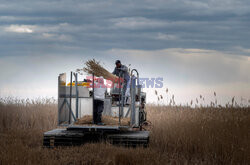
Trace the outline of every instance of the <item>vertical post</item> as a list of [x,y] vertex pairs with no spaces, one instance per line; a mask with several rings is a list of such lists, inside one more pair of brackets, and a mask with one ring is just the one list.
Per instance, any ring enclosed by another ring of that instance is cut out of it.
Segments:
[[140,81],[139,77],[139,73],[137,71],[137,84],[138,94],[139,104],[140,102],[139,107],[141,107],[141,86],[139,81]]
[[59,103],[60,99],[60,88],[61,84],[60,79],[60,74],[58,77],[58,126],[60,123],[60,107]]
[[120,77],[121,72],[119,72],[118,86],[119,88],[119,127],[121,123],[120,115],[121,113],[121,84],[120,80],[121,76]]
[[135,77],[133,76],[131,76],[131,103],[130,105],[131,109],[130,107],[131,111],[131,125],[132,127],[135,123],[135,108],[136,94],[136,90],[135,85],[136,87],[135,81]]
[[94,124],[94,72],[92,75],[92,121]]
[[78,89],[78,75],[79,74],[75,73],[75,81],[76,95],[76,119],[78,119],[78,99],[79,101],[78,96],[79,96]]
[[[136,115],[135,112],[136,108],[135,104],[136,100],[136,89],[138,89],[139,106],[139,112],[140,114],[141,98],[139,88],[140,87],[139,80],[139,74],[137,70],[136,69],[132,69],[131,74],[132,75],[134,75],[133,74],[134,70],[137,74],[137,77],[133,76],[132,76],[131,77],[131,122],[132,126],[134,125],[136,121],[135,119]],[[136,78],[137,80],[137,86],[136,83]],[[140,117],[139,119],[139,124],[140,122]],[[138,117],[140,116],[139,114]]]
[[122,83],[123,87],[121,85],[122,93],[122,99],[121,97],[122,101],[121,99],[122,104],[121,107],[121,111],[120,116],[123,117],[124,108],[125,94],[124,87],[125,89],[124,84],[125,84],[124,81],[124,75],[123,73],[122,79],[123,79]]
[[70,98],[69,102],[70,100],[69,114],[69,124],[71,124],[71,109],[72,105],[71,107],[72,99],[72,74],[73,74],[71,70],[70,81]]
[[139,78],[139,74],[137,71],[137,86],[138,92],[139,106],[139,127],[141,132],[142,130],[142,123],[141,118],[142,110],[141,95],[141,86],[139,80],[140,82]]

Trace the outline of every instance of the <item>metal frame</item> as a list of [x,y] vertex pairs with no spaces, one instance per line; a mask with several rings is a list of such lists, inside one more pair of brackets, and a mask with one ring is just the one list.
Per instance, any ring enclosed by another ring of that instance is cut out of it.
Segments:
[[[131,76],[134,70],[137,74],[137,82],[138,88],[140,86],[139,79],[139,73],[136,69],[132,69],[131,74]],[[138,95],[140,103],[141,103],[141,95],[139,91],[138,94]]]
[[[78,118],[78,111],[79,99],[78,82],[78,74],[76,73],[71,72],[70,77],[70,91],[69,102],[67,101],[67,97],[65,97],[63,102],[61,106],[59,107],[58,108],[58,125],[60,121],[59,120],[59,116],[62,109],[65,104],[66,104],[69,110],[69,115],[68,124],[71,124],[71,118],[72,116],[75,122]],[[73,80],[72,82],[73,74],[75,78],[76,95],[76,115],[74,115],[74,114],[71,107],[72,107],[72,84]],[[58,101],[60,97],[59,94],[59,89],[61,85],[60,82],[60,76],[58,76]]]
[[120,83],[121,72],[119,72],[118,86],[119,88],[119,123],[118,123],[120,126],[121,122],[121,81]]
[[[135,123],[135,112],[136,106],[135,108],[136,96],[136,88],[139,88],[140,87],[139,80],[139,74],[137,70],[136,69],[132,69],[131,72],[131,80],[130,89],[131,95],[130,93],[131,101],[130,107],[131,113],[131,124]],[[138,89],[139,105],[139,111],[140,113],[141,99],[140,92]],[[137,74],[136,78],[135,76],[133,74],[133,72],[136,72]],[[137,86],[136,84],[136,80],[137,78]],[[131,126],[134,127],[134,125]],[[140,121],[139,122],[140,124]]]
[[135,82],[135,76],[131,76],[130,93],[131,92],[130,96],[131,98],[131,103],[130,105],[131,109],[130,107],[131,113],[130,115],[131,125],[134,123],[135,123],[135,118],[134,120],[135,112],[135,100],[136,95],[135,91],[136,93],[135,85],[136,87]]
[[[72,116],[75,122],[76,120],[76,118],[71,108],[70,103],[69,104],[66,98],[64,98],[64,100],[60,108],[59,109],[59,113],[64,105],[65,104],[68,106],[70,115],[72,115]],[[71,120],[70,118],[69,120]],[[71,116],[70,117],[71,119]],[[70,125],[70,122],[69,123]]]
[[[70,77],[70,93],[69,97],[65,97],[62,104],[58,109],[58,125],[59,123],[59,115],[64,105],[66,104],[69,110],[69,115],[68,124],[72,124],[72,117],[75,123],[79,116],[79,99],[78,78],[78,74],[76,73],[71,72]],[[130,115],[131,127],[135,127],[134,123],[136,122],[135,116],[136,117],[135,111],[136,113],[136,89],[141,87],[140,86],[139,81],[139,74],[137,70],[132,68],[131,72],[130,83],[130,93],[131,103],[127,112],[125,116],[128,117],[130,112]],[[119,122],[118,124],[120,127],[121,123],[121,118],[123,117],[124,105],[125,94],[123,89],[122,88],[122,83],[124,86],[124,84],[121,80],[124,76],[121,77],[121,72],[119,75],[118,85],[119,89]],[[76,111],[75,109],[76,114],[73,113],[72,108],[72,91],[73,77],[74,75],[75,82],[76,94],[75,99],[76,97],[76,107],[75,105]],[[95,91],[94,86],[94,72],[92,75],[93,80],[92,81],[92,120],[94,124],[94,95]],[[139,115],[141,111],[141,95],[139,89],[138,89],[139,105]],[[60,75],[58,78],[58,85],[60,88]],[[136,71],[136,76],[132,74]],[[59,99],[60,95],[58,92],[58,97]],[[139,126],[141,125],[140,122],[140,118],[139,121]]]
[[[91,126],[73,126],[75,125],[62,129],[55,129],[44,133],[43,137],[43,145],[47,147],[51,147],[63,145],[69,146],[74,145],[81,145],[90,142],[101,141],[106,140],[110,143],[115,145],[133,147],[140,146],[147,147],[149,142],[149,131],[141,131],[135,130],[131,128],[133,126]],[[69,113],[73,116],[74,121],[76,118],[71,108],[72,90],[72,71],[71,73],[71,86],[70,97],[65,97],[61,95],[59,87],[62,87],[60,83],[61,81],[61,74],[58,78],[58,98],[64,98],[63,102],[58,109],[60,111],[66,103],[69,109]],[[137,70],[132,70],[131,75],[133,71],[137,71],[137,77],[133,76],[131,79],[131,93],[133,98],[133,102],[134,110],[130,104],[131,116],[134,111],[135,113],[136,89],[140,88],[139,83],[139,75]],[[76,88],[76,97],[78,101],[78,94],[78,89],[77,84],[78,86],[77,74],[74,74],[76,80],[75,84]],[[92,99],[94,100],[94,73],[93,76],[93,92]],[[76,113],[78,110],[78,102],[76,100]],[[141,96],[138,89],[139,99]],[[137,82],[138,86],[136,86],[136,78]],[[142,110],[144,110],[140,107],[138,108]],[[119,112],[119,119],[121,117]],[[140,100],[140,105],[141,107],[141,99]],[[119,97],[119,103],[121,100]],[[68,99],[70,99],[70,104],[68,100]],[[121,109],[121,104],[119,106]],[[77,112],[77,117],[79,116]],[[59,117],[58,120],[59,122]],[[66,120],[67,122],[67,117]]]
[[78,120],[78,107],[79,97],[78,84],[78,74],[76,73],[74,73],[75,78],[75,82],[76,94],[76,117]]
[[71,113],[73,113],[71,108],[72,106],[71,107],[72,103],[71,105],[72,101],[72,74],[73,74],[71,71],[70,80],[70,104],[69,102],[70,107],[69,116],[69,121],[68,122],[70,125],[71,121]]

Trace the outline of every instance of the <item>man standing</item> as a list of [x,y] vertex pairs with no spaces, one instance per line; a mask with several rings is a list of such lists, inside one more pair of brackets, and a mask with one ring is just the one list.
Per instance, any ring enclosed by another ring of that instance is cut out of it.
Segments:
[[126,103],[126,100],[125,96],[128,96],[129,95],[129,91],[127,91],[128,86],[129,88],[130,77],[127,66],[123,65],[122,65],[120,60],[116,60],[115,64],[116,66],[113,72],[111,73],[113,74],[119,77],[119,76],[123,78],[124,78],[123,87],[122,96],[125,100],[124,100]]
[[105,86],[103,77],[101,75],[101,77],[97,79],[97,82],[94,87],[94,114],[93,118],[94,120],[94,124],[101,125],[105,125],[102,122],[102,114],[104,107],[104,102],[106,90],[106,86]]

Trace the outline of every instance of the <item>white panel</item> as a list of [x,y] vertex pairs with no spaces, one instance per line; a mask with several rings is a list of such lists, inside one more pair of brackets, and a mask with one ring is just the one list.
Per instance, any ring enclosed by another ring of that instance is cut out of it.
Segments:
[[[124,114],[123,112],[123,117],[126,117],[126,115],[129,109],[129,107],[125,107],[123,108]],[[130,117],[130,111],[129,114],[128,113],[127,117]]]
[[102,115],[103,114],[104,115],[111,116],[111,100],[112,99],[108,98],[104,100],[104,107]]
[[[111,116],[115,117],[119,117],[119,107],[112,107],[111,110]],[[123,110],[124,114],[123,112],[123,116],[124,118],[126,114],[129,109],[129,107],[123,107]],[[130,112],[128,116],[129,118],[130,116]]]
[[139,107],[136,107],[135,110],[135,127],[139,127]]
[[[76,100],[77,99],[73,98],[71,100],[71,108],[73,113],[76,119]],[[71,113],[71,123],[75,122],[74,121],[73,115]],[[70,100],[71,99],[68,99],[68,103]]]
[[139,127],[139,110],[140,102],[136,102],[135,105],[135,126],[138,127]]
[[[78,93],[79,95],[77,96],[82,97],[89,97],[89,88],[82,86],[78,86]],[[76,87],[74,86],[72,86],[72,97],[75,97],[76,95]],[[66,87],[65,91],[66,89],[66,95],[69,96],[70,96],[70,86],[66,86],[65,89]]]
[[[67,108],[65,101],[64,103],[64,98],[58,98],[58,109],[61,108],[60,111],[59,110],[58,112],[58,123],[59,121],[58,125],[59,124],[67,123],[69,119],[69,113],[68,106]],[[61,105],[64,104],[63,106]]]
[[93,113],[93,101],[91,97],[89,98],[79,98],[79,102],[80,106],[79,111],[79,118],[80,118],[86,115],[92,115]]

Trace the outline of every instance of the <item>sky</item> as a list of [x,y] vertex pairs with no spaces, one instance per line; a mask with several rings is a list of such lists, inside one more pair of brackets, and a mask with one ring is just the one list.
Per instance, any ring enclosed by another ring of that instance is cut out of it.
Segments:
[[[205,99],[204,103],[208,103],[217,99],[220,104],[225,104],[235,96],[239,103],[249,104],[250,94],[250,0],[202,0],[198,1],[188,0],[128,0],[124,1],[112,0],[45,0],[41,1],[29,0],[0,0],[0,97],[8,96],[25,98],[48,97],[57,97],[57,77],[59,73],[74,71],[84,66],[84,61],[94,58],[99,61],[110,71],[114,70],[114,61],[119,59],[125,64],[137,69],[140,73],[140,77],[149,78],[163,77],[164,86],[157,91],[164,96],[165,100],[160,102],[167,103],[174,94],[177,104],[186,104],[202,95]],[[155,88],[146,89],[148,102],[156,102],[157,98],[154,94]],[[216,91],[216,98],[213,96]],[[165,92],[167,87],[169,92]]]

